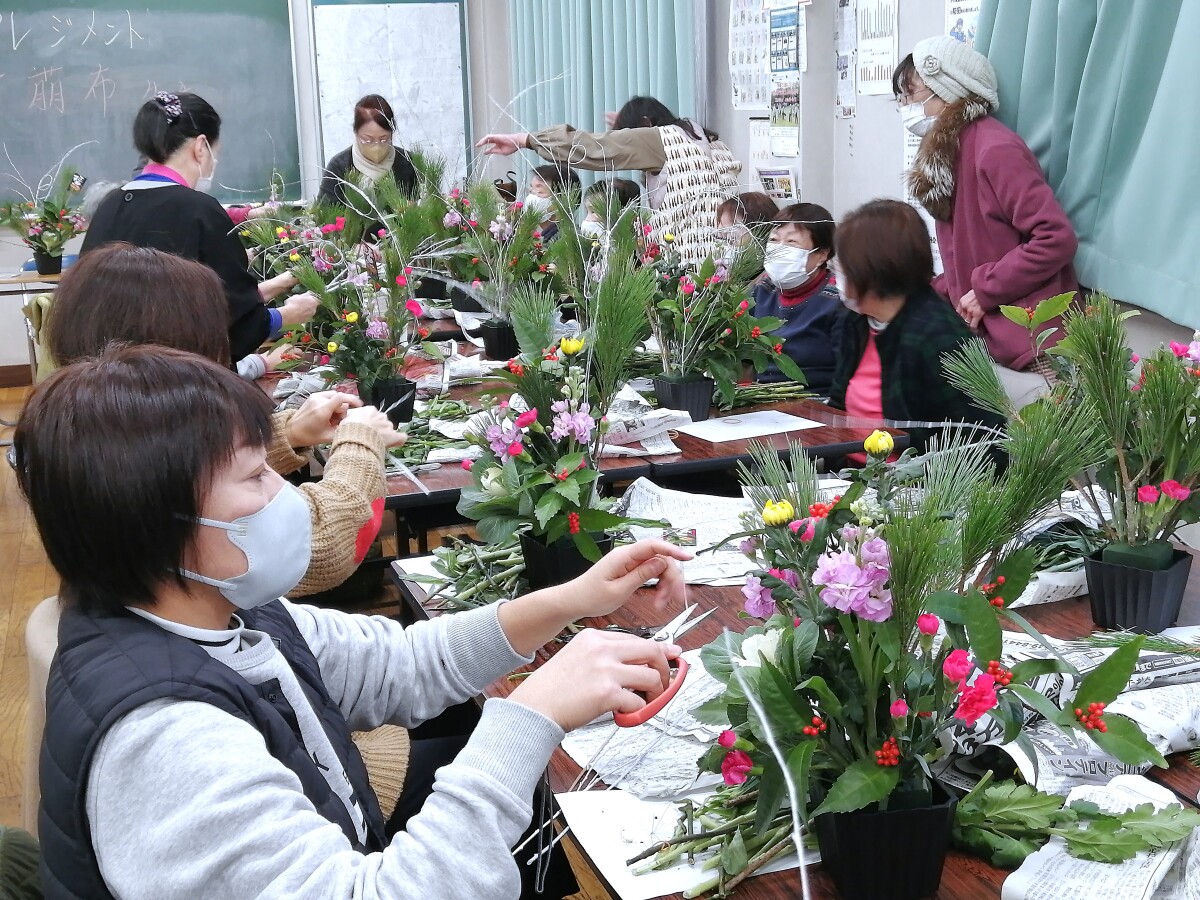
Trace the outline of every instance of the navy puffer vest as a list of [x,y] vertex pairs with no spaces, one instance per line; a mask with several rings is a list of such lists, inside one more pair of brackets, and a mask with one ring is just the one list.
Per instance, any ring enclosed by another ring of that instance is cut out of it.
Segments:
[[384,820],[345,718],[324,687],[314,655],[283,605],[276,601],[258,609],[239,613],[247,628],[269,633],[291,666],[322,723],[367,816],[367,846],[358,844],[354,822],[304,747],[294,714],[275,680],[254,686],[188,639],[173,634],[133,614],[94,617],[66,607],[59,625],[59,645],[48,676],[46,726],[40,760],[42,802],[39,817],[44,893],[49,900],[111,898],[94,856],[86,810],[86,792],[92,759],[106,731],[125,714],[149,702],[164,698],[205,702],[249,723],[263,735],[269,752],[298,776],[307,797],[320,814],[339,826],[360,853],[384,849]]

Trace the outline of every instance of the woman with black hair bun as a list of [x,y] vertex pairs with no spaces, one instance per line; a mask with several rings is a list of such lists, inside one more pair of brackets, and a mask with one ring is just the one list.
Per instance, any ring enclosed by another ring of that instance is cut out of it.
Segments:
[[134,147],[149,161],[135,178],[103,198],[90,223],[80,254],[116,241],[156,249],[205,264],[220,276],[229,306],[228,326],[232,360],[242,359],[285,328],[306,322],[316,310],[319,301],[310,292],[292,297],[275,309],[266,304],[290,291],[298,282],[289,272],[260,283],[248,269],[245,249],[232,231],[230,218],[220,203],[206,192],[213,186],[217,166],[221,119],[213,107],[197,94],[161,92],[140,107],[133,126]]
[[546,160],[580,169],[609,172],[634,169],[643,171],[649,206],[655,211],[650,221],[656,241],[672,233],[678,250],[686,262],[698,263],[712,252],[717,208],[723,200],[736,194],[741,165],[717,135],[692,120],[676,116],[664,103],[652,97],[640,96],[630,99],[614,117],[611,131],[600,133],[584,132],[565,124],[533,132],[485,135],[476,145],[489,154],[510,155],[522,149],[533,150]]

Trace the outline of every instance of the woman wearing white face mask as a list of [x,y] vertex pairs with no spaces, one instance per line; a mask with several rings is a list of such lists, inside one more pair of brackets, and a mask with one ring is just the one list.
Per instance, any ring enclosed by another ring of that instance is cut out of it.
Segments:
[[[658,578],[656,615],[686,596],[677,560],[691,554],[660,540],[619,548],[574,581],[502,603],[405,628],[395,621],[294,604],[279,599],[306,567],[309,535],[303,500],[265,464],[272,405],[262,392],[214,362],[174,350],[145,346],[114,349],[56,372],[28,400],[15,436],[16,469],[48,555],[61,578],[60,642],[49,675],[42,765],[42,874],[48,895],[133,900],[181,897],[233,900],[255,897],[337,900],[520,896],[523,871],[511,850],[531,821],[531,799],[564,732],[611,711],[634,712],[662,691],[678,647],[585,629],[506,698],[489,700],[462,751],[438,762],[432,786],[407,828],[393,828],[377,799],[350,733],[387,723],[412,727],[471,697],[517,668],[577,617],[605,615],[620,607],[647,579]],[[76,463],[82,453],[108,478]]]
[[567,166],[546,165],[533,168],[529,186],[529,191],[523,201],[524,207],[538,212],[541,217],[542,240],[548,242],[557,237],[558,225],[555,219],[553,198],[555,194],[574,194],[575,200],[568,204],[571,208],[580,195],[581,185],[578,174]]
[[583,217],[578,231],[585,240],[598,241],[605,237],[622,212],[629,206],[637,206],[641,200],[641,191],[637,183],[629,179],[611,178],[592,184],[584,194],[583,205]]
[[370,94],[361,98],[355,105],[353,121],[354,141],[351,146],[332,157],[327,164],[318,194],[319,199],[346,206],[346,181],[352,172],[361,183],[372,184],[390,172],[402,190],[410,194],[415,193],[417,185],[416,172],[407,153],[394,145],[395,119],[393,109],[387,100],[378,94]]
[[115,241],[157,249],[206,264],[221,278],[229,306],[228,324],[232,358],[240,359],[254,352],[263,342],[290,326],[306,322],[317,309],[317,297],[307,293],[290,298],[279,308],[269,308],[266,304],[291,290],[298,282],[289,272],[259,284],[247,266],[246,252],[232,230],[229,216],[218,201],[204,192],[212,186],[217,169],[221,119],[211,105],[195,94],[160,93],[140,108],[133,126],[134,146],[150,161],[136,178],[104,197],[90,223],[81,253]]
[[[780,210],[764,253],[765,279],[756,285],[753,296],[755,316],[778,316],[785,324],[775,333],[784,339],[783,350],[803,371],[810,389],[820,395],[828,394],[835,364],[832,336],[841,307],[829,268],[834,246],[834,223],[828,210],[816,204],[798,203]],[[774,365],[758,376],[760,381],[779,381],[785,378]]]
[[[940,293],[949,297],[967,324],[978,331],[996,362],[1011,369],[1024,369],[1037,363],[1027,330],[1004,317],[998,307],[1010,304],[1031,309],[1047,297],[1079,290],[1072,262],[1078,244],[1071,223],[1053,195],[1037,161],[1022,138],[991,116],[999,104],[996,75],[988,59],[962,42],[946,36],[922,40],[894,72],[893,87],[906,129],[923,139],[908,181],[911,192],[936,221],[936,233],[945,271],[933,284]],[[1052,345],[1061,334],[1061,329],[1046,345]]]

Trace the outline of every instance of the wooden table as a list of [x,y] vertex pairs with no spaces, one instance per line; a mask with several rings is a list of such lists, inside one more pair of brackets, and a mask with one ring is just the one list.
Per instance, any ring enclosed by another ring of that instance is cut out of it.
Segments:
[[12,276],[0,277],[0,296],[21,295],[35,293],[41,293],[54,287],[60,280],[61,275],[41,275],[35,272],[22,272]]
[[[994,868],[979,858],[952,850],[948,855],[938,896],[939,900],[982,900],[999,897],[1002,883],[1010,872]],[[702,646],[726,630],[744,632],[747,621],[736,618],[744,600],[738,587],[689,586],[689,602],[697,602],[702,610],[714,605],[718,610],[690,631],[681,641],[686,650]],[[1089,634],[1095,629],[1086,597],[1022,610],[1023,615],[1046,635],[1059,638],[1075,638]],[[1174,791],[1186,805],[1196,806],[1200,781],[1200,771],[1188,762],[1185,753],[1172,756],[1170,770],[1152,769],[1146,776]],[[739,889],[736,896],[745,900],[790,900],[798,896],[795,870],[750,877]],[[662,626],[665,616],[655,613],[650,602],[639,603],[637,598],[609,617],[584,621],[597,627],[613,623],[626,627]],[[578,766],[560,747],[550,761],[550,780],[555,791],[567,791],[581,771]],[[1200,624],[1200,567],[1193,567],[1179,621],[1181,625]],[[426,594],[419,585],[398,581],[408,613],[423,618],[438,614],[427,612],[421,604]],[[819,865],[809,871],[815,898],[836,897],[833,886]],[[515,684],[503,678],[485,691],[488,697],[508,696]],[[534,663],[521,671],[534,669],[555,650],[553,644],[539,650]],[[605,884],[603,877],[595,870],[596,881]]]

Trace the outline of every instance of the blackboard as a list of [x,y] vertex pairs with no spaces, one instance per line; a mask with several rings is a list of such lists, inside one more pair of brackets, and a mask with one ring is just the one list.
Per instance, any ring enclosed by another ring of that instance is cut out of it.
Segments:
[[289,0],[90,0],[0,0],[0,199],[19,191],[15,174],[32,184],[77,145],[67,161],[93,182],[127,180],[139,157],[132,144],[132,125],[137,109],[158,90],[191,91],[207,99],[223,117],[215,195],[227,202],[265,198],[275,169],[288,185],[288,197],[299,197],[299,156]]

